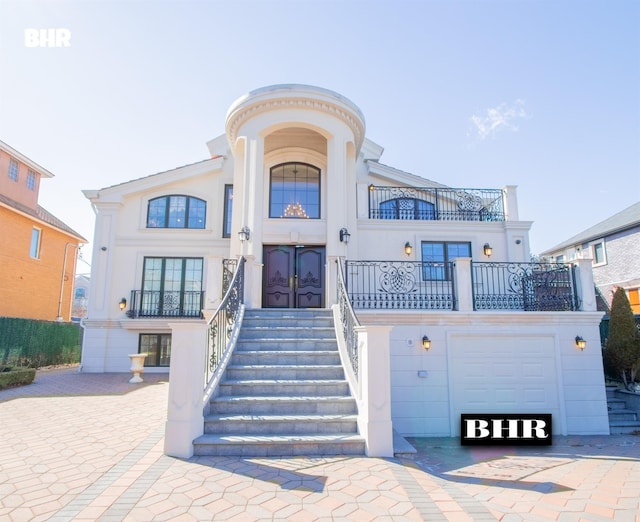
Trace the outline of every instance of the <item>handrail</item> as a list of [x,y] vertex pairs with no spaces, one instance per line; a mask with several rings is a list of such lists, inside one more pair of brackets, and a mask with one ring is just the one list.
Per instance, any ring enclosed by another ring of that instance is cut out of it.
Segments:
[[348,356],[356,379],[358,378],[358,351],[357,334],[354,327],[361,326],[351,304],[346,287],[343,271],[340,261],[336,260],[338,274],[337,281],[337,295],[342,336],[346,347]]
[[228,353],[234,346],[242,316],[244,299],[244,274],[245,258],[241,257],[239,261],[234,275],[222,300],[216,311],[207,324],[207,344],[204,383],[204,389],[208,388],[211,380],[221,362],[227,357]]

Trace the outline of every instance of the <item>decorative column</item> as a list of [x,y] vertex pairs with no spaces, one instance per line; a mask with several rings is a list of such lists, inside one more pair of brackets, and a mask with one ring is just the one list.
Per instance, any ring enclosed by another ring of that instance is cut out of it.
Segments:
[[595,292],[595,286],[593,278],[592,265],[592,259],[576,259],[571,262],[576,268],[576,291],[579,302],[579,310],[586,311],[597,311],[597,306]]
[[204,433],[203,395],[206,358],[205,354],[207,342],[207,321],[195,323],[168,323],[172,330],[172,348],[171,352],[169,394],[164,451],[167,455],[182,458],[190,458],[193,454],[193,440]]
[[471,269],[471,258],[456,258],[453,265],[455,294],[456,306],[456,310],[466,312],[473,311],[473,291]]
[[372,457],[393,457],[393,431],[391,415],[390,356],[390,333],[393,326],[373,325],[355,327],[358,337],[358,376],[362,393],[362,399],[359,403],[358,423],[360,434],[366,439],[366,455]]

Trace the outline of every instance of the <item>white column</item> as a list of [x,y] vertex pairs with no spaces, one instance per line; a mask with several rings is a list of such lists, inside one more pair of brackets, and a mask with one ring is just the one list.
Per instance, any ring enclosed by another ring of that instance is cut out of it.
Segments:
[[517,186],[512,185],[508,185],[503,188],[504,198],[504,206],[505,216],[507,220],[512,221],[519,221],[519,215],[517,199]]
[[597,307],[592,268],[592,259],[577,259],[572,262],[576,268],[576,284],[577,295],[580,302],[579,309],[583,311],[596,311]]
[[203,399],[204,378],[207,336],[207,323],[203,321],[198,323],[168,323],[172,330],[172,340],[169,393],[167,420],[165,427],[165,440],[164,451],[167,455],[182,458],[190,458],[193,454],[193,440],[204,433]]
[[391,416],[390,357],[390,333],[393,326],[373,325],[356,327],[358,338],[358,376],[362,393],[362,400],[359,404],[358,423],[360,434],[366,439],[366,455],[372,457],[393,457],[393,430]]
[[473,291],[471,271],[471,258],[455,258],[453,268],[454,276],[454,282],[456,305],[456,309],[459,311],[473,311]]

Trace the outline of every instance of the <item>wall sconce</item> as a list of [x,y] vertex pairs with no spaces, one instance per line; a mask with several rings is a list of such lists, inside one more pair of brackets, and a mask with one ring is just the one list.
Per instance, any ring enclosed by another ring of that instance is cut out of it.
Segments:
[[578,349],[582,351],[586,348],[587,342],[580,336],[576,336],[575,339],[575,344]]
[[371,183],[368,187],[369,191],[372,192],[375,190],[375,186],[372,184]]
[[247,226],[243,226],[241,230],[238,233],[239,238],[241,242],[248,241],[250,238],[250,230]]
[[406,242],[404,248],[405,254],[408,256],[410,256],[412,252],[412,247],[410,243],[408,242]]
[[492,254],[492,248],[489,243],[485,243],[483,249],[484,254],[485,256],[490,257]]
[[124,311],[126,307],[127,303],[126,297],[125,299],[124,297],[120,300],[119,305],[119,307],[121,311]]
[[422,347],[426,350],[428,351],[429,350],[431,346],[431,342],[429,338],[425,335],[424,335],[422,339]]
[[351,235],[346,228],[342,228],[339,233],[340,242],[345,242],[343,243],[348,244],[350,239],[350,235]]

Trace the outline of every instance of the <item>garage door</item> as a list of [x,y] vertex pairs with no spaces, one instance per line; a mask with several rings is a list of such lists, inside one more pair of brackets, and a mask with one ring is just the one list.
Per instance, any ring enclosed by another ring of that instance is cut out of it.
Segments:
[[452,426],[454,435],[458,436],[460,432],[460,413],[549,413],[553,415],[553,433],[561,433],[561,424],[554,344],[553,338],[500,337],[456,336],[451,338],[449,354],[449,369],[452,403]]

